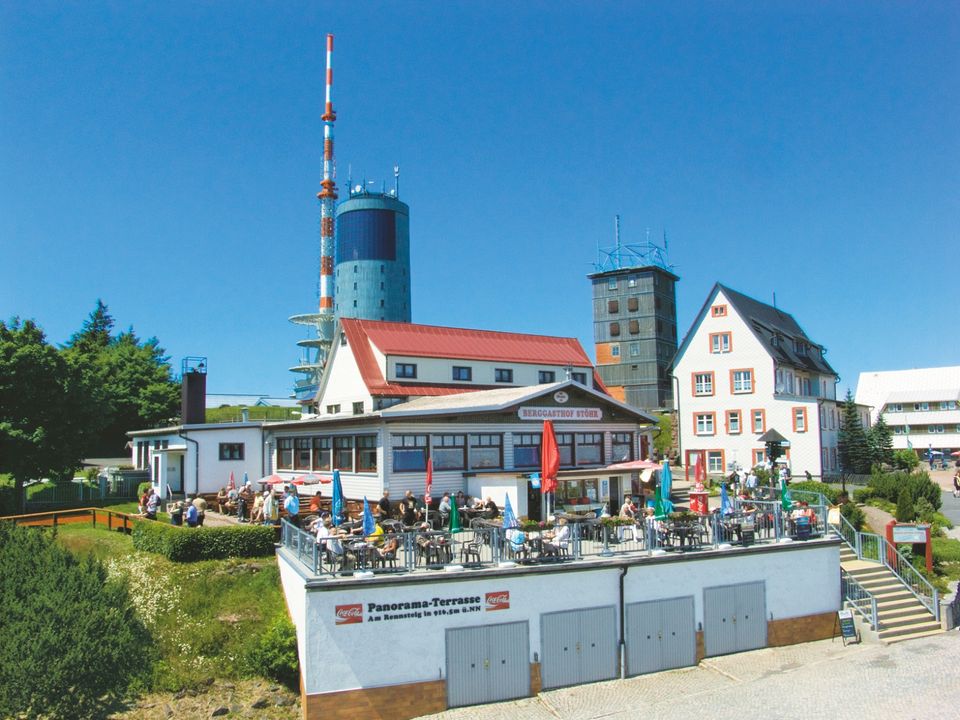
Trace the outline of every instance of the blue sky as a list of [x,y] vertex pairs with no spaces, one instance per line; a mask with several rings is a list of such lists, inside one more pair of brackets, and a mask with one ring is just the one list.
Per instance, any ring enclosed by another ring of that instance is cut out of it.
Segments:
[[411,207],[414,322],[576,336],[593,355],[589,281],[597,245],[613,243],[613,215],[620,213],[626,243],[667,234],[677,275],[679,334],[685,333],[715,280],[791,312],[814,340],[826,345],[845,392],[860,371],[958,364],[958,223],[960,219],[960,7],[956,3],[272,2],[23,2],[0,4],[0,317],[33,317],[55,343],[65,341],[102,297],[121,326],[158,338],[177,364],[184,355],[208,355],[210,391],[288,394],[304,331],[285,318],[316,307],[324,34],[336,34],[334,95],[339,178],[390,179],[394,162],[401,163],[401,196]]

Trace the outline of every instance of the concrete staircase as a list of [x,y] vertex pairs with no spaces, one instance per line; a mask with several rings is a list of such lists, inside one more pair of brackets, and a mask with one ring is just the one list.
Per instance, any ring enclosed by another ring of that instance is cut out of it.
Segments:
[[880,563],[856,559],[856,554],[844,544],[841,548],[841,566],[875,597],[877,602],[879,628],[874,628],[878,633],[879,639],[887,644],[943,633],[941,625],[934,617],[889,569]]

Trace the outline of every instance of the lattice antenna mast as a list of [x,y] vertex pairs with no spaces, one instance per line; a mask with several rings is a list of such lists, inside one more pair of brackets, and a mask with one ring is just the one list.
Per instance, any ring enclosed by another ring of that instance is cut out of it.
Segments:
[[667,245],[666,236],[664,232],[664,243],[662,247],[651,241],[648,232],[645,244],[624,244],[621,239],[620,224],[620,215],[615,215],[615,245],[611,248],[601,248],[598,243],[598,254],[597,261],[593,264],[596,272],[605,272],[632,267],[656,266],[671,272],[674,266],[667,262]]
[[326,48],[325,111],[321,118],[324,124],[323,177],[320,191],[317,196],[321,203],[320,277],[318,337],[328,343],[324,350],[329,350],[329,344],[332,340],[334,317],[334,286],[333,279],[334,257],[334,228],[337,194],[335,180],[334,141],[334,123],[337,117],[332,104],[333,71],[332,67],[333,35],[328,33]]

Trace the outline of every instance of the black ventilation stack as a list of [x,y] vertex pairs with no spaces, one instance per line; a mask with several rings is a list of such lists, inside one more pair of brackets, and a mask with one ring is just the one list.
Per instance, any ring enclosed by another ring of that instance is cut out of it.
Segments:
[[181,369],[181,425],[205,424],[207,357],[186,357],[182,360]]

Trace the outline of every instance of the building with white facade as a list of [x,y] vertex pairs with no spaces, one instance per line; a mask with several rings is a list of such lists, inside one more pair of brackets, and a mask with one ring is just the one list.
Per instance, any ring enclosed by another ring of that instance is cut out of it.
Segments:
[[858,380],[856,402],[870,407],[871,418],[875,421],[881,411],[893,434],[894,449],[914,448],[926,461],[932,458],[937,462],[949,461],[951,453],[960,449],[960,366],[921,368],[890,371],[873,371],[861,373]]
[[[789,441],[787,455],[793,475],[808,473],[819,478],[839,472],[837,445],[841,414],[836,395],[837,375],[825,358],[826,348],[810,339],[790,314],[718,284],[713,287],[680,347],[673,364],[677,401],[676,406],[683,459],[689,468],[698,457],[704,460],[710,473],[725,474],[737,466],[749,467],[763,461],[765,449],[759,438],[773,428]],[[870,423],[863,408],[864,427]]]

